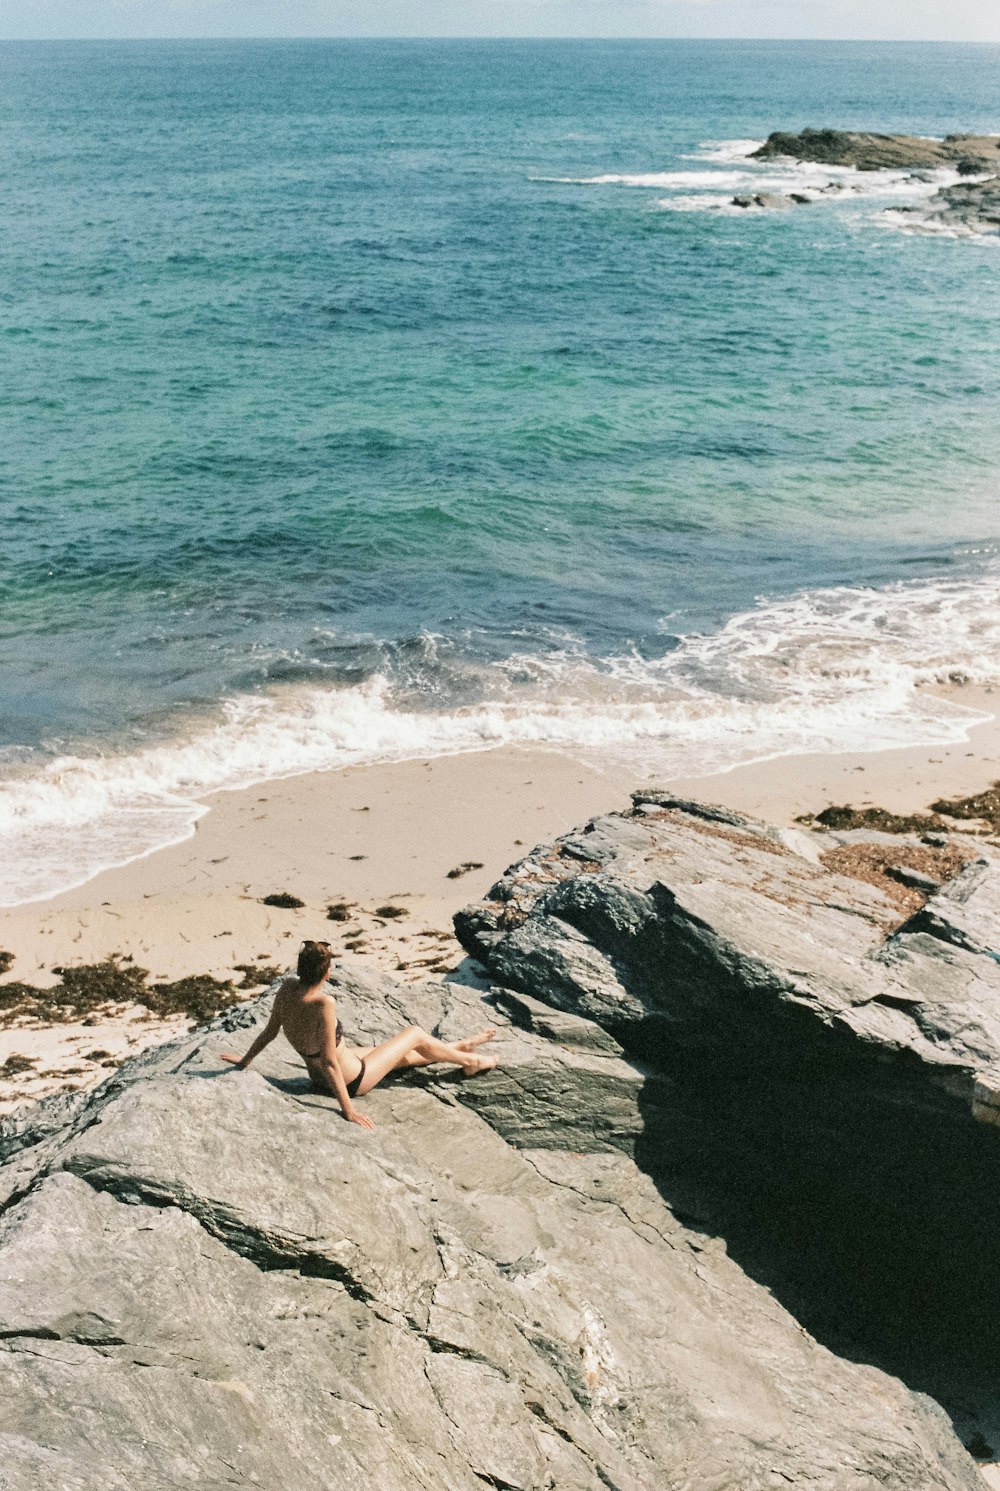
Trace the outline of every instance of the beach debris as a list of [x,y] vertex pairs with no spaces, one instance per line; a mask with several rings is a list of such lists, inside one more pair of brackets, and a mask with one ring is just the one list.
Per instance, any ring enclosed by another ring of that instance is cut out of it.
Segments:
[[800,814],[794,821],[810,826],[817,825],[831,830],[842,831],[866,829],[895,834],[920,834],[933,830],[947,830],[947,825],[935,814],[896,814],[879,807],[856,808],[848,804],[830,806],[815,814]]
[[931,805],[935,811],[954,819],[965,820],[975,819],[985,821],[995,832],[1000,832],[1000,782],[995,782],[984,791],[964,798],[952,799],[939,799]]
[[971,847],[956,845],[940,848],[918,845],[854,842],[821,853],[820,861],[825,868],[879,888],[907,916],[921,908],[929,897],[941,888],[942,884],[954,878],[976,854]]
[[963,798],[939,799],[930,804],[930,813],[897,814],[876,806],[856,808],[849,804],[831,805],[816,814],[799,815],[794,821],[809,826],[817,826],[836,831],[863,829],[895,834],[920,834],[928,845],[939,845],[949,842],[942,836],[950,830],[954,831],[954,821],[980,821],[993,831],[1000,834],[1000,781],[981,792]]
[[236,987],[242,990],[247,990],[268,986],[281,976],[283,970],[275,965],[266,964],[260,965],[246,963],[234,965],[236,971],[243,974],[243,978]]
[[161,1017],[180,1015],[201,1024],[242,998],[232,980],[218,980],[208,974],[192,975],[172,982],[152,984],[140,1000],[152,1013]]
[[116,954],[96,964],[52,968],[61,981],[51,987],[40,987],[18,981],[0,985],[0,1026],[25,1018],[56,1024],[75,1022],[96,1023],[85,1018],[129,1005],[140,1005],[160,1019],[179,1015],[200,1024],[244,997],[232,980],[219,980],[207,974],[149,984],[149,971],[126,961],[122,955]]
[[409,912],[407,908],[393,904],[386,904],[375,908],[374,915],[388,920],[402,918],[408,916]]
[[7,973],[13,965],[15,960],[14,954],[4,950],[0,950],[0,975]]
[[301,899],[287,892],[268,894],[261,899],[261,904],[282,909],[302,909],[306,903]]
[[470,861],[463,863],[447,872],[447,878],[452,880],[457,879],[470,872],[484,867],[482,862],[476,862]]
[[18,1053],[12,1053],[0,1067],[0,1079],[8,1080],[16,1076],[31,1072],[37,1065],[37,1059]]
[[327,906],[327,920],[343,923],[351,919],[355,903],[342,902],[332,903]]

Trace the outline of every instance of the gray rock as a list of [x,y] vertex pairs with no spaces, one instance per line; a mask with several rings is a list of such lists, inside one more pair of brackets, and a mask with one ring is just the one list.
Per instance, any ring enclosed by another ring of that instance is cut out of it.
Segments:
[[[463,936],[505,985],[487,993],[447,981],[408,987],[342,970],[334,977],[349,1040],[371,1042],[412,1021],[452,1038],[488,1021],[497,1025],[498,1071],[464,1082],[431,1067],[393,1078],[363,1101],[379,1127],[369,1133],[341,1121],[334,1101],[314,1094],[290,1048],[275,1042],[248,1074],[222,1067],[218,1052],[267,1018],[269,995],[119,1069],[99,1090],[0,1127],[0,1394],[3,1491],[259,1487],[449,1491],[600,1491],[717,1491],[800,1484],[830,1491],[974,1491],[979,1475],[938,1405],[878,1365],[860,1337],[842,1358],[788,1309],[794,1291],[767,1248],[766,1214],[789,1223],[788,1188],[804,1207],[791,1241],[828,1233],[829,1165],[803,1184],[828,1147],[845,1159],[834,1119],[850,1092],[854,1127],[889,1165],[872,1127],[905,1093],[935,1121],[962,1106],[976,1135],[996,1136],[971,1110],[1000,1112],[1000,1089],[986,1060],[989,1032],[957,1017],[975,1004],[973,969],[993,962],[919,927],[894,928],[891,908],[875,890],[831,877],[765,825],[645,793],[629,815],[610,815],[532,854],[462,918]],[[950,912],[966,930],[990,896],[976,879]],[[878,1004],[875,990],[911,992],[916,966],[924,994],[913,1009]],[[821,1283],[853,1321],[856,1302],[828,1269]],[[845,1179],[862,1214],[872,1198],[856,1168]],[[982,1284],[951,1236],[963,1288]],[[934,1300],[922,1296],[924,1334],[936,1349]],[[977,1384],[964,1381],[966,1414],[978,1409]],[[776,1165],[774,1118],[786,1141]]]
[[786,209],[794,205],[796,200],[803,201],[809,199],[801,198],[794,198],[782,194],[768,193],[758,193],[750,195],[737,195],[732,198],[732,205],[743,208]]
[[828,129],[806,129],[800,133],[774,132],[752,156],[757,159],[788,157],[798,160],[853,167],[860,170],[960,167],[988,170],[1000,161],[1000,136],[951,135],[940,141],[915,136],[843,131]]
[[925,212],[926,221],[932,226],[956,228],[976,233],[995,233],[1000,231],[1000,175],[995,175],[983,180],[957,183],[943,188],[935,194]]
[[[588,868],[563,855],[561,840],[533,855],[547,879],[513,868],[455,923],[464,945],[503,983],[599,1023],[662,1078],[635,1153],[675,1210],[726,1237],[733,1256],[770,1286],[813,1333],[852,1356],[878,1361],[946,1402],[960,1419],[970,1403],[987,1416],[997,1408],[991,1348],[980,1349],[982,1318],[1000,1308],[1000,1271],[991,1242],[1000,1220],[1000,868],[990,859],[970,865],[905,924],[880,890],[829,871],[793,839],[751,819],[646,790],[628,813],[597,818],[571,840],[596,845]],[[821,850],[841,835],[815,834]]]

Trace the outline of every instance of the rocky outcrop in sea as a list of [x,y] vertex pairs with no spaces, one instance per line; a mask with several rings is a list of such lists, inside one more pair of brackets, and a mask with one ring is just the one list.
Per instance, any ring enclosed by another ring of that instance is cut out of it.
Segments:
[[266,1018],[269,995],[121,1068],[99,1090],[42,1104],[0,1127],[0,1483],[9,1491],[59,1484],[78,1491],[241,1487],[560,1491],[746,1491],[792,1484],[841,1491],[971,1491],[983,1483],[962,1438],[984,1459],[994,1394],[1000,1087],[1000,871],[980,853],[944,884],[889,840],[879,863],[900,868],[899,894],[843,871],[889,836],[784,831],[663,793],[642,792],[632,805],[534,851],[456,920],[460,938],[494,985],[432,981],[412,987],[339,969],[338,998],[350,1040],[367,1043],[413,1021],[450,1038],[496,1023],[499,1069],[466,1082],[431,1069],[392,1079],[364,1101],[376,1131],[344,1124],[333,1101],[313,1094],[290,1048],[273,1044],[250,1073],[220,1072],[219,1051]]
[[799,133],[773,132],[751,158],[765,160],[783,157],[822,164],[853,167],[861,171],[956,168],[962,175],[1000,169],[1000,136],[961,134],[950,135],[940,140],[915,136],[808,128]]
[[[914,172],[914,179],[932,182],[935,177],[923,173],[946,170],[975,179],[943,185],[920,205],[904,203],[890,210],[911,215],[914,227],[979,234],[1000,232],[1000,137],[956,134],[938,140],[914,136],[851,132],[828,129],[807,129],[799,133],[775,132],[748,158],[762,161],[783,159],[853,168],[862,173],[883,170]],[[731,200],[736,207],[775,209],[807,204],[844,189],[844,182],[833,182],[807,193],[762,193],[736,196]]]
[[979,234],[1000,232],[1000,175],[981,180],[955,183],[939,190],[920,214],[925,226],[943,228]]

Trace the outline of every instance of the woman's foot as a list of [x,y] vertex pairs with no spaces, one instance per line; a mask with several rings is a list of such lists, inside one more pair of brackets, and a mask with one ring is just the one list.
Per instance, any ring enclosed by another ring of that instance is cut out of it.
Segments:
[[497,1067],[499,1063],[496,1056],[478,1056],[472,1055],[468,1062],[462,1063],[463,1075],[467,1077],[479,1074]]
[[491,1027],[470,1037],[459,1040],[454,1043],[457,1049],[470,1052],[480,1045],[493,1040],[497,1033],[495,1028]]

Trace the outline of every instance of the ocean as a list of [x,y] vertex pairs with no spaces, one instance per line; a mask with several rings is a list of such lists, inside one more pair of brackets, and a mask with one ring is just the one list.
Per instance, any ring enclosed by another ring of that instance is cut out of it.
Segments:
[[[708,771],[782,753],[960,740],[976,714],[918,687],[930,681],[991,682],[1000,676],[997,499],[1000,458],[1000,239],[924,231],[919,208],[941,182],[746,159],[771,129],[823,125],[928,134],[1000,131],[1000,47],[858,43],[270,41],[266,42],[0,44],[0,511],[0,905],[37,899],[191,832],[206,793],[314,769],[523,743],[620,763],[625,773]],[[789,212],[741,210],[734,193],[819,188],[835,179],[843,189]]]

